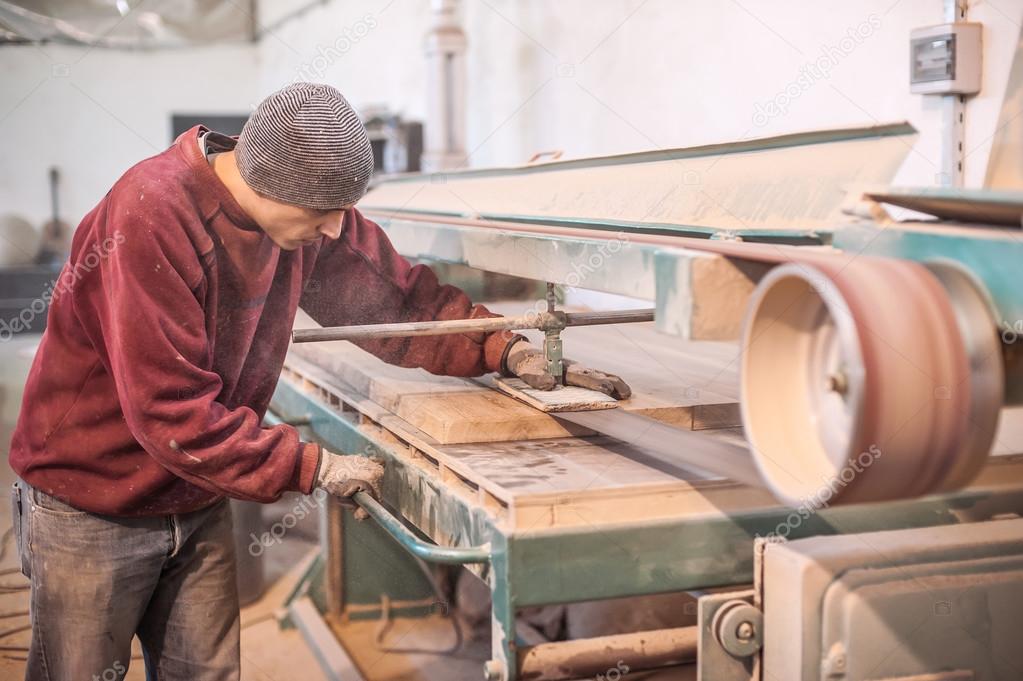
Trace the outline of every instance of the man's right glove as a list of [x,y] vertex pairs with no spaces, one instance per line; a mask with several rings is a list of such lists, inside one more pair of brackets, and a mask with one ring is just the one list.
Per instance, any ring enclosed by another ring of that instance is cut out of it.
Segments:
[[368,492],[374,499],[379,499],[381,482],[384,474],[382,460],[353,455],[339,455],[323,450],[317,480],[314,486],[322,488],[337,498],[346,506],[356,508],[355,517],[361,520],[369,516],[364,510],[358,507],[351,497],[358,492]]

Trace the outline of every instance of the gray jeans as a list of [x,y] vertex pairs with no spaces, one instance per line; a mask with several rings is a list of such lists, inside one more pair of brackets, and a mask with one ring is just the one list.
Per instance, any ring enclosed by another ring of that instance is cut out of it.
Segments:
[[239,612],[230,508],[226,500],[199,511],[168,516],[128,518],[95,515],[74,508],[20,481],[12,489],[14,527],[23,572],[30,578],[32,638],[25,681],[112,681],[122,679],[130,663],[132,637],[137,634],[142,644],[148,678],[163,681],[188,681],[235,680],[239,678]]

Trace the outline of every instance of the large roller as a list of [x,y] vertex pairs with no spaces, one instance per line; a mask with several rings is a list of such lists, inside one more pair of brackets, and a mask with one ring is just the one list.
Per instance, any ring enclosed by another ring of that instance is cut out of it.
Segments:
[[925,266],[908,261],[861,257],[850,261],[815,257],[813,264],[793,262],[773,268],[758,285],[751,299],[742,335],[741,410],[753,456],[766,481],[779,498],[792,506],[904,498],[961,487],[974,478],[989,454],[1004,391],[1000,350],[995,324],[981,289],[954,265]]

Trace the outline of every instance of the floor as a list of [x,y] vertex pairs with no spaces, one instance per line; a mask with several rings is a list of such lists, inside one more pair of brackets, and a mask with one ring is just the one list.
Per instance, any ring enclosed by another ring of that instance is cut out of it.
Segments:
[[[260,599],[242,610],[241,677],[244,681],[325,681],[325,677],[296,629],[279,629],[273,616],[280,608],[297,576],[294,566],[315,547],[315,525],[297,525],[284,536],[280,545],[273,546],[264,553],[268,588]],[[0,681],[23,678],[26,652],[29,641],[27,580],[20,575],[14,543],[9,533],[4,535],[0,551]],[[22,390],[39,336],[19,336],[0,345],[0,447],[4,460],[0,467],[0,489],[7,490],[15,475],[6,464],[10,438],[21,402]],[[268,524],[274,522],[274,516],[281,517],[295,504],[295,500],[286,498],[274,505],[264,507],[264,518]],[[134,655],[125,679],[129,681],[144,681],[145,673],[136,641]],[[10,528],[10,507],[5,494],[0,507],[0,533]]]

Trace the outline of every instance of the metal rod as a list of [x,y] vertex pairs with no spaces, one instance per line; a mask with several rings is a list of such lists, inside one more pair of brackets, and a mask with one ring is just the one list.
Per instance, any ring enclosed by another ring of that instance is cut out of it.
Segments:
[[576,679],[600,675],[611,678],[610,670],[616,670],[623,678],[628,672],[693,662],[697,656],[698,626],[684,627],[606,636],[543,644],[518,649],[519,678],[552,681],[556,679]]
[[288,615],[301,633],[309,649],[313,654],[325,678],[331,681],[364,681],[364,677],[342,646],[309,597],[303,597],[292,602],[288,608]]
[[454,564],[488,563],[490,559],[490,550],[488,544],[476,547],[443,547],[420,540],[374,498],[365,492],[358,492],[352,498],[362,508],[394,539],[412,554],[428,562]]
[[510,330],[563,328],[567,326],[583,326],[654,321],[655,310],[646,309],[599,312],[582,312],[576,313],[548,312],[512,317],[492,317],[486,318],[359,325],[294,330],[293,341],[297,343],[342,340],[367,340],[396,337],[425,336]]

